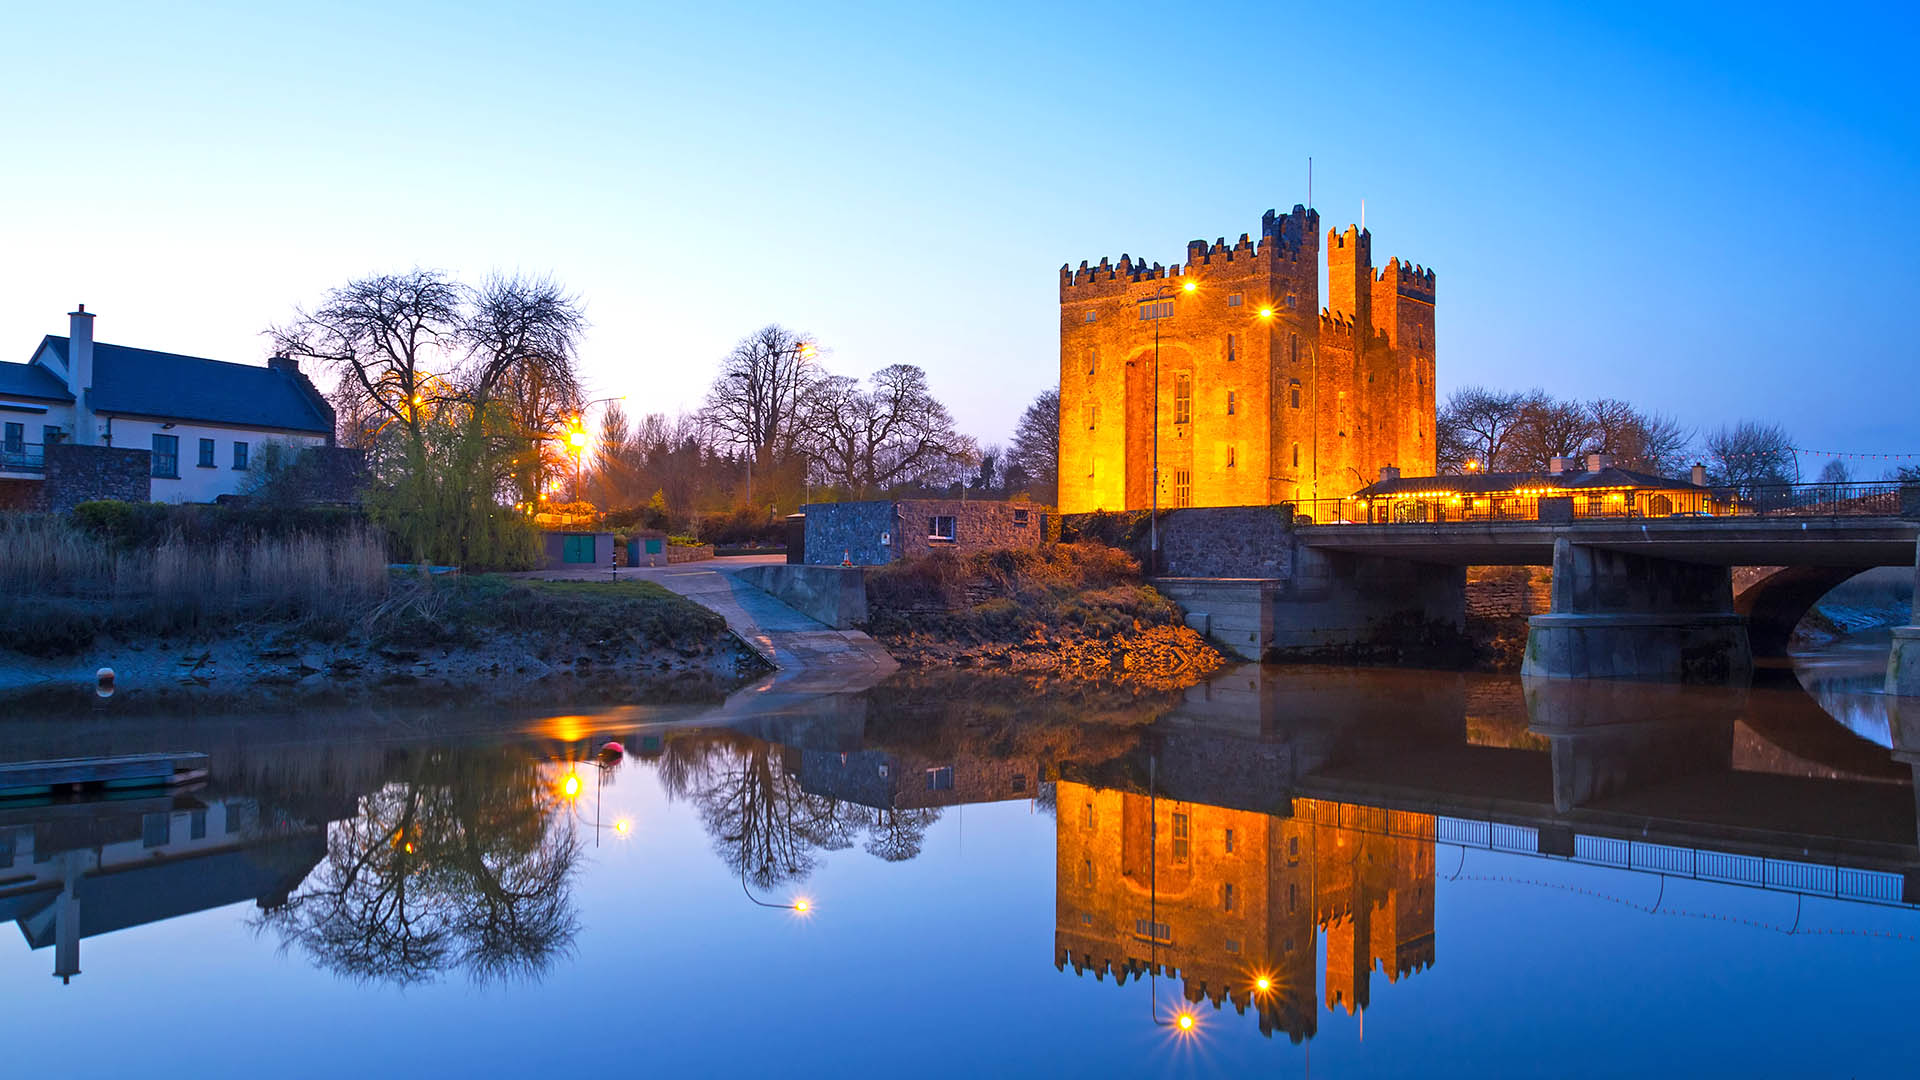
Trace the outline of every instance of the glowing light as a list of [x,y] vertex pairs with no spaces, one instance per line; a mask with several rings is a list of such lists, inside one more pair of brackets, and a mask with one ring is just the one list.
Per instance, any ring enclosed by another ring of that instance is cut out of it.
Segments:
[[404,844],[403,849],[406,854],[411,854],[414,852],[415,848],[414,844],[409,841]]
[[570,772],[561,780],[559,789],[561,794],[564,798],[571,799],[578,797],[583,787],[582,780],[576,772]]
[[1469,459],[1465,464],[1465,469],[1470,472],[1477,471],[1479,467],[1478,461],[1474,459]]
[[625,819],[617,819],[613,824],[613,829],[617,835],[627,835],[631,829],[631,823]]
[[814,357],[817,353],[817,349],[812,343],[803,343],[798,348],[798,355],[805,360]]
[[1189,1012],[1183,1012],[1177,1015],[1175,1024],[1182,1033],[1190,1033],[1195,1029],[1197,1022],[1193,1014]]
[[1255,983],[1255,988],[1258,992],[1265,993],[1272,989],[1272,979],[1264,974],[1256,978]]
[[1185,282],[1182,287],[1185,292],[1191,293],[1197,291],[1197,283],[1190,280]]
[[1258,313],[1259,317],[1263,319],[1270,319],[1273,315],[1273,309],[1270,307],[1262,307]]
[[804,898],[796,899],[792,906],[794,911],[801,914],[806,914],[811,910],[811,905],[810,901]]
[[569,433],[568,438],[569,443],[577,450],[584,450],[588,444],[589,438],[588,434],[582,430],[574,430]]

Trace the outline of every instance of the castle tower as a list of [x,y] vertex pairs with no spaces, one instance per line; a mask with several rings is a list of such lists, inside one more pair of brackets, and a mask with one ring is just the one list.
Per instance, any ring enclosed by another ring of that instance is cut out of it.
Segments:
[[1372,273],[1369,232],[1351,224],[1344,233],[1337,230],[1328,230],[1327,255],[1329,290],[1329,310],[1332,315],[1352,321],[1362,333],[1371,326]]

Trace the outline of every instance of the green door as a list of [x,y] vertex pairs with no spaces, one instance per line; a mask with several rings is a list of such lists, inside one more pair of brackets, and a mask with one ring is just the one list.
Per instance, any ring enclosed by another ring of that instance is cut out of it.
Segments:
[[593,563],[595,559],[595,539],[594,535],[568,534],[563,537],[563,548],[562,557],[564,563]]

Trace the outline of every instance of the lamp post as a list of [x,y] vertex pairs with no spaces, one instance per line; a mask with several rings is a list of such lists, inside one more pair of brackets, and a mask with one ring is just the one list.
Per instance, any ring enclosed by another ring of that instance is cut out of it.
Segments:
[[1164,316],[1159,309],[1159,302],[1169,300],[1178,292],[1194,293],[1197,289],[1197,283],[1189,279],[1177,286],[1172,283],[1164,283],[1158,286],[1152,298],[1145,302],[1154,305],[1150,313],[1154,326],[1154,355],[1153,366],[1151,479],[1150,492],[1150,555],[1148,571],[1150,575],[1159,573],[1160,549],[1157,530],[1158,494],[1160,480],[1159,447],[1160,339],[1160,322]]
[[582,462],[585,450],[591,441],[584,425],[585,412],[595,405],[628,400],[626,394],[587,401],[581,404],[565,437],[565,441],[575,459],[575,472],[572,501],[577,502],[581,499],[582,474]]

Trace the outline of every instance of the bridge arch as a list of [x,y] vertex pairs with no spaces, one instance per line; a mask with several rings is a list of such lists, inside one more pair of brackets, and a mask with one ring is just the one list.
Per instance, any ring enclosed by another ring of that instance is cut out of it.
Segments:
[[1753,655],[1757,657],[1784,657],[1794,630],[1807,613],[1830,591],[1873,567],[1772,566],[1768,567],[1736,567],[1733,571],[1733,609],[1748,620],[1748,636]]

